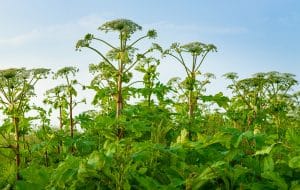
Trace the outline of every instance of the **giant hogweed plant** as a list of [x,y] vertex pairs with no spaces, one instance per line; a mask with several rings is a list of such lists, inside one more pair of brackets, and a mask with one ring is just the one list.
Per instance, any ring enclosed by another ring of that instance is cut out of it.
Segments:
[[[150,30],[144,35],[133,40],[131,39],[136,32],[142,30],[142,27],[130,20],[124,19],[118,19],[116,20],[110,21],[103,24],[98,29],[106,33],[109,32],[116,32],[118,36],[118,42],[116,45],[96,36],[92,34],[87,34],[83,39],[78,41],[76,45],[76,49],[88,48],[98,54],[101,58],[100,64],[90,65],[90,70],[96,75],[91,84],[92,89],[96,90],[96,102],[99,97],[99,93],[106,96],[111,96],[110,100],[106,98],[104,104],[108,101],[113,101],[116,105],[114,110],[116,114],[117,119],[121,116],[124,105],[124,89],[123,84],[129,82],[132,76],[131,71],[138,62],[155,48],[150,48],[139,54],[136,47],[139,42],[145,39],[154,39],[157,35],[156,30]],[[93,45],[97,42],[111,49],[106,54],[99,50]],[[121,126],[118,126],[117,135],[121,138],[124,132]],[[103,92],[103,86],[106,91],[107,92]]]
[[[179,77],[169,82],[176,85],[176,91],[180,94],[181,98],[181,102],[187,107],[186,111],[189,121],[187,125],[182,132],[183,133],[190,137],[192,132],[191,130],[193,127],[193,123],[195,119],[196,112],[199,111],[198,106],[200,96],[204,89],[204,86],[209,83],[209,79],[214,76],[211,74],[206,74],[204,82],[199,80],[199,75],[202,75],[200,68],[204,61],[208,53],[216,51],[218,49],[212,44],[206,44],[199,42],[192,42],[187,44],[181,45],[178,43],[173,43],[170,48],[164,51],[162,55],[169,56],[172,58],[182,66],[184,70],[186,75],[184,80],[180,81]],[[184,56],[189,55],[191,60],[189,60]]]
[[[90,34],[77,43],[77,48],[88,48],[98,53],[102,59],[100,64],[91,64],[90,69],[96,76],[87,87],[95,90],[96,94],[92,104],[99,104],[99,110],[84,111],[73,118],[83,131],[75,131],[71,143],[69,135],[58,134],[61,124],[58,122],[58,130],[49,127],[49,118],[51,113],[42,108],[35,108],[39,114],[35,119],[41,123],[35,126],[38,130],[29,131],[33,124],[23,115],[28,111],[31,95],[27,95],[25,111],[21,113],[20,134],[26,134],[26,144],[20,139],[20,148],[23,162],[19,167],[19,178],[15,179],[15,152],[13,148],[16,142],[13,137],[15,132],[10,114],[0,128],[0,152],[1,164],[0,187],[9,189],[160,189],[299,189],[300,184],[299,160],[299,94],[290,91],[297,83],[293,75],[275,72],[265,73],[258,73],[249,78],[239,79],[236,74],[230,73],[225,76],[233,81],[230,86],[233,96],[229,98],[220,93],[213,95],[204,95],[204,90],[212,77],[199,73],[193,81],[192,73],[193,67],[186,66],[187,80],[177,80],[177,85],[171,87],[160,82],[157,69],[163,60],[152,57],[151,52],[155,49],[167,53],[155,44],[153,49],[144,55],[133,48],[142,39],[149,38],[148,34],[136,40],[131,40],[140,27],[131,21],[121,19],[105,23],[100,29],[104,31],[116,31],[122,44],[120,48]],[[47,102],[53,109],[62,110],[62,126],[70,129],[69,101],[71,95],[66,83],[47,92]],[[174,45],[174,49],[169,51],[178,57],[177,61],[181,61],[179,52],[184,55],[186,46]],[[93,42],[99,42],[113,49],[109,54],[103,54]],[[142,79],[135,81],[130,80],[133,67],[142,74]],[[192,125],[196,128],[188,128],[194,132],[191,138],[185,138],[189,134],[182,134],[182,129]],[[200,44],[200,48],[204,48],[199,57],[200,61],[206,57],[205,50],[206,45]],[[189,97],[195,105],[189,113]],[[182,93],[173,93],[174,97],[170,98],[169,93],[182,89]],[[192,43],[189,48],[199,51],[198,46]],[[74,147],[73,151],[63,151],[68,147]],[[127,101],[134,97],[138,97],[136,102]],[[121,97],[118,91],[121,78]],[[1,106],[5,112],[5,103],[1,102]],[[194,66],[195,72],[202,64]],[[194,90],[191,97],[189,90]],[[31,148],[23,148],[25,144]],[[143,84],[136,88],[137,83]],[[119,72],[122,67],[123,72]]]
[[[21,140],[20,140],[22,128],[22,122],[25,116],[24,115],[29,109],[29,105],[30,99],[34,94],[34,87],[38,81],[46,77],[49,72],[49,69],[45,69],[43,68],[27,70],[24,68],[10,68],[12,69],[0,70],[0,99],[1,107],[3,112],[11,121],[14,133],[15,138],[13,144],[7,144],[7,148],[11,148],[15,155],[16,180],[20,180],[20,175],[19,171],[21,166],[21,150],[20,146]],[[9,142],[9,140],[6,141]]]

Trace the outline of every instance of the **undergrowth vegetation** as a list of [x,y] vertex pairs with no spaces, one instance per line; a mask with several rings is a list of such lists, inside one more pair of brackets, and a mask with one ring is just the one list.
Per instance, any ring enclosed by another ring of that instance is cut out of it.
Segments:
[[[3,116],[0,128],[0,188],[25,190],[40,189],[92,189],[151,189],[222,189],[226,190],[237,189],[300,189],[300,94],[293,91],[297,84],[294,74],[275,72],[257,73],[250,77],[240,79],[237,73],[228,73],[223,76],[232,83],[228,86],[233,96],[227,97],[221,92],[211,95],[206,94],[206,88],[215,75],[201,72],[201,65],[205,63],[206,56],[212,55],[217,49],[214,45],[195,42],[184,44],[174,43],[167,50],[155,43],[143,51],[138,49],[138,44],[156,37],[156,30],[150,30],[143,35],[138,36],[141,26],[129,20],[119,19],[104,23],[99,29],[103,33],[112,32],[117,34],[118,44],[111,43],[92,34],[88,34],[76,44],[76,49],[80,51],[90,50],[99,55],[99,63],[90,65],[90,71],[94,78],[87,86],[76,80],[77,67],[63,67],[51,76],[55,79],[60,77],[65,82],[45,92],[44,107],[39,107],[34,104],[35,86],[38,81],[46,78],[50,79],[51,75],[49,69],[36,69],[28,70],[23,68],[0,70],[0,103]],[[162,83],[159,79],[158,69],[161,63],[166,61],[165,57],[171,58],[175,65],[185,70],[186,75],[182,78],[174,77],[167,83]],[[78,87],[85,89],[93,90],[95,95],[91,103],[97,109],[84,111],[75,116],[74,109],[77,105],[86,101],[77,99]],[[59,121],[58,126],[53,126],[51,118],[55,112]],[[109,52],[102,52],[99,44],[109,48]],[[138,73],[141,78],[133,82],[133,74]]]

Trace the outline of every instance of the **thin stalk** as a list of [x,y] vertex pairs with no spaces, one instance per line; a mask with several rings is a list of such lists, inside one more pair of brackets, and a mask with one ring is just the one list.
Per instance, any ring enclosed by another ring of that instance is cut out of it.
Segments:
[[128,46],[129,48],[132,47],[134,46],[132,45],[134,45],[141,40],[149,36],[146,35],[144,36],[143,36],[139,38]]
[[[59,123],[60,131],[64,130],[63,129],[63,123],[62,119],[63,121],[62,114],[62,105],[60,105],[59,108]],[[60,154],[62,150],[62,141],[60,140],[58,147],[58,153]]]
[[13,116],[13,122],[15,129],[15,139],[16,143],[15,148],[15,153],[16,169],[16,180],[20,180],[20,173],[19,173],[21,162],[20,150],[20,146],[19,142],[20,144],[19,128],[19,118],[15,116]]
[[105,44],[113,49],[116,49],[114,50],[118,49],[112,45],[104,40],[103,40],[99,38],[94,37],[93,39],[97,40]]
[[104,59],[110,66],[116,70],[115,66],[100,52],[96,49],[92,47],[88,46],[90,47],[86,47],[94,51]]

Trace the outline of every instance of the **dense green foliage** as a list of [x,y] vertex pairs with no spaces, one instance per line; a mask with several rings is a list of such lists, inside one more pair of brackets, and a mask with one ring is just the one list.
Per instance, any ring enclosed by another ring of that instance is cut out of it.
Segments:
[[[105,23],[98,29],[105,32],[117,32],[120,44],[116,46],[91,34],[87,35],[75,45],[78,50],[89,49],[97,53],[101,59],[98,64],[90,64],[90,72],[94,77],[89,85],[84,85],[82,89],[91,89],[96,93],[91,104],[97,109],[84,111],[74,116],[73,108],[86,100],[75,100],[80,82],[75,80],[78,69],[74,67],[65,67],[54,73],[53,78],[61,78],[65,82],[45,92],[44,107],[36,107],[31,99],[34,94],[34,85],[39,80],[50,75],[47,69],[26,70],[25,68],[0,70],[0,107],[4,118],[1,122],[0,131],[0,188],[25,190],[40,189],[168,189],[291,189],[300,189],[300,93],[294,93],[292,89],[298,85],[294,75],[285,73],[276,72],[258,73],[248,78],[240,79],[236,73],[228,73],[223,76],[232,82],[228,87],[232,93],[231,97],[224,96],[222,92],[211,95],[206,94],[206,88],[214,74],[200,72],[207,55],[217,50],[214,45],[194,42],[183,45],[175,43],[168,49],[164,50],[156,43],[141,53],[135,45],[142,40],[156,38],[156,33],[153,29],[135,40],[130,39],[143,28],[130,20],[120,19]],[[159,80],[158,66],[162,64],[177,64],[185,69],[186,75],[184,79],[175,77],[165,84]],[[112,49],[104,53],[92,46],[95,41]],[[54,114],[57,109],[59,122],[56,127],[50,121]],[[165,56],[173,57],[176,63],[165,63]],[[138,72],[141,79],[132,82],[133,75]]]

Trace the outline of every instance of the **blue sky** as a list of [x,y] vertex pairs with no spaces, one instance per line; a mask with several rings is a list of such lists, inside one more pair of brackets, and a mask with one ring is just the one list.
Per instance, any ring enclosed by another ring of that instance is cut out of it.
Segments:
[[[289,72],[298,75],[300,68],[300,1],[296,0],[194,0],[153,0],[149,1],[143,0],[30,0],[0,0],[0,69],[11,67],[49,67],[55,70],[60,67],[73,65],[80,68],[78,79],[88,83],[88,64],[98,62],[99,58],[90,51],[75,52],[75,42],[87,33],[94,33],[106,37],[95,29],[106,21],[117,18],[128,18],[143,26],[145,30],[153,28],[157,30],[158,34],[157,42],[166,48],[173,42],[187,43],[193,41],[198,41],[215,44],[218,48],[218,52],[210,54],[203,66],[202,71],[215,73],[217,77],[210,89],[214,92],[225,89],[227,84],[222,78],[223,73],[234,71],[244,78],[256,72],[271,71]],[[177,75],[182,76],[183,72],[179,64],[166,59],[161,65],[160,71],[162,80],[166,80]],[[300,76],[296,77],[300,82]]]

